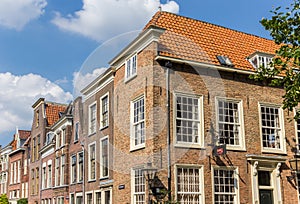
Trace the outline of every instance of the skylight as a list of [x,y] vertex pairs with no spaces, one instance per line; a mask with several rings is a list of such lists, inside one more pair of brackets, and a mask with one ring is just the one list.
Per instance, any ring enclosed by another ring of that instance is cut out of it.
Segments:
[[218,55],[217,54],[217,58],[221,65],[230,66],[228,67],[233,67],[234,66],[230,59],[226,56]]

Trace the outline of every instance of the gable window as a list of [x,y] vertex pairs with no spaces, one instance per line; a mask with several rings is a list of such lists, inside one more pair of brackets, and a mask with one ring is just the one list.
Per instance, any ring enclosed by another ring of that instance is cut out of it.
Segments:
[[108,126],[109,124],[109,95],[107,94],[100,98],[101,102],[100,107],[101,107],[100,122],[101,122],[100,124],[100,128],[104,128]]
[[96,132],[96,103],[95,103],[91,105],[90,104],[89,111],[89,134],[92,134]]
[[217,125],[219,140],[219,144],[227,144],[229,148],[230,147],[235,148],[240,148],[244,149],[243,127],[242,112],[242,102],[241,100],[237,100],[225,99],[217,98]]
[[132,181],[131,179],[132,185],[132,196],[133,204],[142,204],[146,202],[145,199],[145,179],[141,169],[134,169],[136,170],[132,170]]
[[39,125],[39,110],[37,110],[36,113],[36,121],[35,119],[36,127],[40,126]]
[[132,118],[131,119],[132,123],[131,128],[132,133],[131,140],[131,147],[135,149],[142,147],[144,147],[145,143],[145,113],[144,100],[144,96],[141,97],[131,103],[131,114]]
[[176,120],[175,122],[176,138],[176,143],[182,145],[189,145],[202,146],[203,125],[202,106],[202,97],[192,95],[182,94],[175,94],[175,110],[174,112]]
[[89,180],[95,180],[96,178],[96,169],[95,154],[96,147],[95,143],[93,143],[89,145],[89,172],[88,176]]
[[102,178],[107,177],[108,177],[109,171],[108,173],[109,168],[108,164],[109,160],[108,158],[109,154],[108,147],[108,137],[106,137],[102,139],[100,143],[101,147],[100,156],[100,165],[101,163],[100,175]]
[[137,55],[133,55],[133,56],[126,60],[126,66],[125,64],[126,70],[125,75],[127,80],[128,79],[129,79],[136,75],[137,67]]
[[236,177],[237,174],[235,169],[223,169],[215,168],[213,171],[213,181],[214,203],[220,203],[237,204],[239,199],[238,198],[238,180]]
[[202,168],[198,167],[177,167],[176,170],[177,175],[176,176],[176,183],[177,181],[176,188],[177,198],[176,200],[180,203],[190,204],[199,203],[204,203],[204,199],[203,190],[202,186],[204,185],[203,178],[203,173]]
[[283,125],[283,121],[282,116],[283,118],[282,110],[280,106],[264,104],[260,104],[261,129],[261,137],[263,150],[270,151],[285,151],[284,143],[283,128],[282,130]]
[[256,52],[250,56],[249,59],[250,62],[254,68],[259,68],[261,67],[270,68],[270,64],[272,61],[274,55],[269,54],[265,53]]
[[74,142],[78,141],[79,137],[79,122],[76,122],[75,125],[75,131],[74,138]]

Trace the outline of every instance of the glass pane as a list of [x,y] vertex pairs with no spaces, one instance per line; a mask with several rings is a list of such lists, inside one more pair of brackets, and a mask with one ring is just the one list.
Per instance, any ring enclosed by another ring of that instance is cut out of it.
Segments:
[[273,204],[273,191],[271,190],[259,190],[260,204]]
[[271,186],[271,179],[270,172],[268,171],[258,171],[258,181],[259,185],[264,186]]

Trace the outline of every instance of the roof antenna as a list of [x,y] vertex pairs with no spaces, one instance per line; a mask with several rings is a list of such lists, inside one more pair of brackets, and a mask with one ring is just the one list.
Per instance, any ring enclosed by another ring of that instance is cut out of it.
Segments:
[[162,8],[161,3],[158,8],[160,13],[161,11],[162,13]]

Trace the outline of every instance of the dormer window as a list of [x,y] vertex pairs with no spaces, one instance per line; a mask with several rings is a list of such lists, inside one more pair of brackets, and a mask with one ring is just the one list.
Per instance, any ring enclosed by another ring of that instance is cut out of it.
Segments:
[[132,56],[126,60],[125,69],[126,69],[125,74],[125,78],[126,80],[131,78],[135,76],[136,75],[137,67],[137,56],[136,54]]
[[275,55],[268,54],[266,53],[256,52],[250,56],[249,55],[249,59],[248,57],[250,63],[251,63],[254,68],[264,67],[269,68],[270,66],[270,64],[274,56]]

